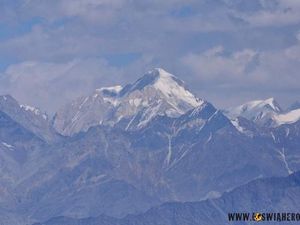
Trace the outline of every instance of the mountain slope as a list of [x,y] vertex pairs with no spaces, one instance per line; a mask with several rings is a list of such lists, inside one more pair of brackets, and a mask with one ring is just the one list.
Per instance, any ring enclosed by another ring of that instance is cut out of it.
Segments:
[[[202,199],[215,198],[219,196],[224,192],[257,178],[262,177],[288,174],[284,162],[278,157],[275,144],[265,140],[253,139],[239,132],[223,114],[209,103],[205,101],[202,105],[177,118],[171,118],[167,116],[157,116],[150,121],[147,126],[138,130],[126,130],[115,127],[105,126],[97,126],[90,129],[85,133],[78,134],[53,147],[47,154],[47,163],[35,173],[18,185],[16,192],[22,201],[16,211],[26,208],[21,215],[25,215],[33,221],[37,220],[42,221],[48,218],[62,215],[74,217],[81,217],[96,216],[103,213],[115,216],[123,216],[129,213],[140,213],[161,202],[172,201],[198,201]],[[255,160],[257,155],[262,156]]]
[[48,116],[40,111],[40,110],[30,106],[25,105],[21,105],[12,97],[8,95],[3,95],[5,96],[0,96],[0,110],[10,116],[14,120],[20,124],[24,127],[29,130],[42,139],[48,142],[54,141],[59,136],[52,127],[48,119]]
[[[25,163],[28,159],[30,154],[34,152],[36,148],[41,147],[44,145],[43,141],[36,136],[31,132],[13,120],[6,114],[0,111],[0,150],[1,169],[2,167],[1,174],[2,178],[8,175],[4,170],[8,169],[16,174],[16,178],[19,177],[21,171],[19,170]],[[9,179],[14,185],[14,178]],[[4,179],[0,180],[3,181]]]
[[42,166],[21,181],[14,190],[14,195],[20,199],[20,203],[12,209],[17,215],[26,217],[28,221],[45,220],[52,216],[65,215],[76,217],[96,216],[102,213],[109,215],[118,217],[133,213],[142,212],[159,203],[157,199],[138,189],[121,177],[117,177],[114,173],[115,170],[122,169],[119,164],[125,162],[126,157],[128,160],[128,142],[122,133],[115,131],[110,131],[101,127],[96,127],[91,129],[86,133],[78,135],[52,146],[45,152],[40,161],[46,161]]
[[44,155],[46,151],[42,152],[40,150],[46,149],[46,145],[43,140],[38,137],[33,133],[22,126],[2,111],[0,111],[0,191],[1,195],[0,202],[0,221],[5,224],[16,223],[14,224],[24,223],[24,218],[16,214],[16,207],[19,203],[19,199],[14,190],[22,180],[32,175],[30,174],[36,173],[43,164],[42,155]]

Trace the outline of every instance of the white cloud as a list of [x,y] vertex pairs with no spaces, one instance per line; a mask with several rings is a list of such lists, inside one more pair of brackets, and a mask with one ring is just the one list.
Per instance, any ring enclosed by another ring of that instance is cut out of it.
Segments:
[[92,93],[96,88],[113,85],[126,84],[133,81],[144,73],[146,68],[151,69],[153,64],[151,56],[142,56],[140,59],[125,67],[114,67],[108,64],[106,60],[99,58],[77,59],[70,61],[58,63],[51,62],[29,61],[16,64],[10,65],[3,74],[0,74],[0,94],[10,94],[16,98],[22,103],[39,107],[47,112],[54,113],[61,106],[79,97]]
[[[164,67],[177,75],[188,83],[205,98],[208,92],[215,92],[222,98],[224,88],[234,94],[234,88],[239,88],[240,96],[245,89],[254,92],[263,89],[266,84],[276,93],[278,89],[288,91],[299,87],[292,80],[297,79],[296,75],[299,70],[299,44],[294,44],[299,38],[298,29],[294,25],[300,22],[300,0],[256,0],[254,4],[243,4],[243,1],[171,0],[147,0],[143,1],[133,0],[12,0],[20,3],[0,7],[0,18],[14,33],[6,36],[0,41],[0,60],[11,61],[11,65],[5,72],[6,81],[0,84],[0,92],[10,92],[26,103],[36,104],[52,111],[60,104],[81,94],[87,94],[95,87],[115,84],[114,79],[127,83],[153,67]],[[142,55],[140,59],[121,68],[115,68],[104,59],[111,59],[116,55],[131,54]],[[57,89],[62,91],[61,98],[57,93]],[[189,77],[182,77],[187,73]],[[201,88],[207,91],[202,93]]]
[[297,40],[300,41],[300,31],[298,31],[298,33],[296,35]]
[[186,73],[189,74],[189,80],[194,90],[198,92],[199,96],[203,97],[211,101],[219,107],[226,107],[238,104],[247,101],[255,99],[261,99],[270,97],[274,97],[278,99],[280,103],[284,106],[298,99],[300,92],[299,74],[300,56],[300,42],[292,46],[281,50],[265,51],[257,51],[250,49],[245,49],[228,54],[222,46],[218,46],[200,54],[188,54],[181,59],[182,67],[186,69]]
[[82,95],[89,93],[99,85],[110,83],[113,83],[113,78],[117,78],[121,75],[120,72],[108,66],[106,61],[93,59],[94,60],[75,60],[65,63],[43,63],[34,61],[32,62],[25,62],[9,66],[2,78],[0,85],[1,94],[9,93],[24,103],[38,106],[43,109],[51,112],[64,103]]
[[296,0],[260,0],[261,4],[263,8],[254,12],[246,12],[234,11],[234,15],[246,21],[251,25],[260,27],[269,26],[275,26],[295,25],[300,23],[300,1]]
[[289,10],[280,10],[271,12],[264,11],[260,12],[253,15],[247,16],[242,16],[242,18],[243,18],[251,24],[258,26],[279,26],[293,24],[298,24],[300,21],[300,16],[299,11]]
[[28,0],[23,3],[21,9],[28,12],[25,13],[25,15],[37,15],[46,18],[50,20],[55,20],[59,19],[63,17],[80,17],[87,20],[91,22],[107,22],[113,19],[117,16],[117,11],[125,5],[129,1],[125,0],[70,0],[54,0],[50,1]]
[[182,58],[183,64],[187,66],[194,71],[194,74],[202,74],[198,77],[203,81],[211,81],[217,83],[223,83],[229,80],[241,80],[245,78],[247,72],[247,68],[254,59],[258,52],[248,49],[242,50],[244,51],[239,51],[227,56],[224,53],[224,48],[221,46],[217,46],[217,47],[210,49],[205,52],[201,54],[190,54]]
[[241,51],[237,51],[230,54],[225,54],[223,47],[218,46],[200,54],[189,54],[182,58],[182,63],[195,75],[194,82],[202,83],[216,87],[220,87],[235,88],[239,89],[244,88],[255,90],[262,90],[264,89],[275,93],[278,90],[287,90],[300,89],[300,84],[296,81],[299,77],[300,46],[300,43],[282,50],[272,51],[262,51],[258,52],[250,49],[245,49]]

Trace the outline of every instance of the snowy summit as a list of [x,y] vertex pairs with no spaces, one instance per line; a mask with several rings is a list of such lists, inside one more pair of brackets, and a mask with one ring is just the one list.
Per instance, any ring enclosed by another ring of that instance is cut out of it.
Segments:
[[125,124],[128,129],[135,129],[143,127],[150,121],[157,116],[177,117],[198,106],[202,105],[204,101],[198,98],[189,91],[185,86],[184,82],[179,79],[175,76],[160,68],[156,68],[148,72],[135,82],[124,87],[120,86],[107,87],[96,89],[94,93],[90,96],[78,99],[71,104],[61,109],[55,116],[54,125],[59,132],[66,135],[70,135],[87,129],[92,126],[105,123],[113,126],[119,123]]

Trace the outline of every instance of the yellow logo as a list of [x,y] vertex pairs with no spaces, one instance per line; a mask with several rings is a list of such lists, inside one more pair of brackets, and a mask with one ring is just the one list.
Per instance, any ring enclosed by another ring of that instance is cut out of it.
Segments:
[[255,213],[254,218],[255,221],[257,222],[262,221],[262,214],[260,213]]

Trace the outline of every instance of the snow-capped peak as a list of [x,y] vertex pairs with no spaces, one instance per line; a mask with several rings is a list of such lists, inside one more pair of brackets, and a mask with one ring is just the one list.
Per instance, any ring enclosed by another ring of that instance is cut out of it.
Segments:
[[225,111],[225,114],[232,119],[239,117],[243,117],[256,123],[260,125],[265,125],[274,127],[279,126],[283,124],[291,124],[297,122],[300,118],[300,109],[291,110],[287,112],[284,112],[274,98],[269,98],[265,100],[257,100],[249,102],[233,108],[231,108]]
[[149,71],[139,79],[131,85],[128,85],[128,86],[124,88],[123,93],[124,94],[130,93],[136,90],[142,90],[146,87],[149,86],[153,86],[158,82],[161,80],[165,81],[169,81],[174,82],[175,77],[171,74],[160,68],[156,68],[154,69]]
[[179,117],[188,111],[194,108],[202,105],[204,101],[196,97],[185,87],[184,82],[174,76],[161,68],[156,68],[148,72],[135,82],[127,85],[123,87],[119,86],[100,88],[95,91],[93,95],[85,98],[80,98],[71,105],[71,114],[69,106],[57,113],[54,124],[58,131],[66,135],[71,135],[79,131],[86,130],[91,126],[106,123],[110,125],[123,124],[130,129],[137,127],[139,128],[146,125],[150,121],[157,116]]
[[196,107],[202,104],[203,102],[198,99],[189,91],[184,87],[184,82],[178,79],[173,75],[167,72],[162,69],[156,69],[157,72],[158,70],[159,77],[154,84],[154,87],[159,90],[168,98],[174,97],[178,98],[178,99],[186,102],[191,105],[191,106]]
[[203,101],[195,97],[190,91],[185,88],[184,82],[172,74],[168,73],[168,72],[161,68],[155,68],[147,73],[141,78],[134,83],[134,84],[129,87],[125,88],[121,91],[125,94],[131,93],[136,90],[142,90],[149,86],[154,88],[162,94],[168,102],[172,104],[176,104],[176,102],[181,101],[186,103],[193,107],[197,107],[203,103]]
[[279,113],[282,111],[280,107],[277,102],[276,102],[274,98],[267,98],[269,99],[261,100],[256,100],[248,102],[238,107],[242,112],[251,111],[257,111],[266,110],[273,111]]
[[281,108],[274,98],[272,97],[273,98],[269,98],[265,100],[260,103],[262,105],[266,105],[267,107],[267,105],[271,107],[274,111],[278,113],[282,112],[282,109]]
[[282,112],[281,108],[274,98],[269,98],[265,100],[257,100],[251,101],[236,107],[230,108],[226,111],[226,113],[229,117],[234,118],[240,116],[248,119],[253,120],[257,119],[258,117],[262,117],[269,113],[274,114],[280,113]]
[[251,101],[236,107],[230,108],[227,110],[225,110],[225,114],[232,119],[239,117],[243,117],[256,123],[260,125],[266,125],[271,123],[271,125],[273,120],[274,122],[274,116],[278,115],[278,114],[282,113],[282,109],[281,108],[274,98],[267,98],[269,99],[261,100],[257,100]]

